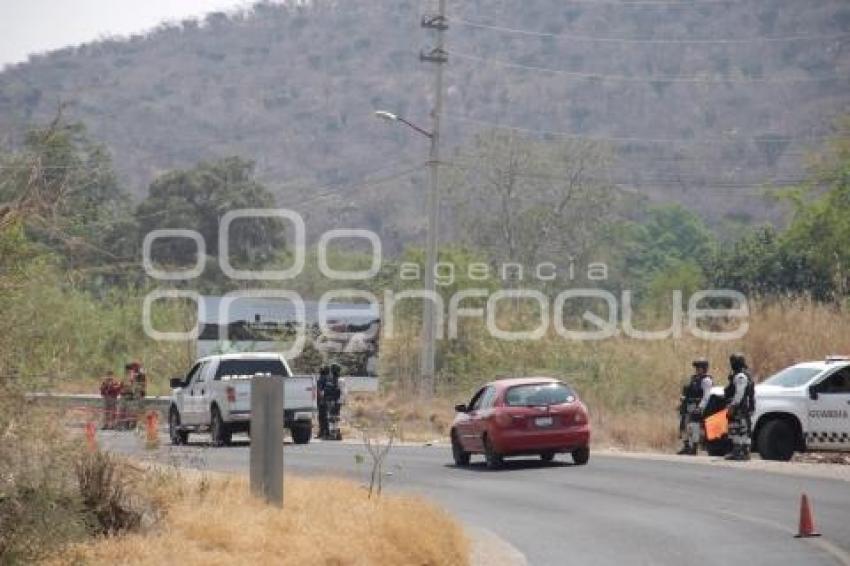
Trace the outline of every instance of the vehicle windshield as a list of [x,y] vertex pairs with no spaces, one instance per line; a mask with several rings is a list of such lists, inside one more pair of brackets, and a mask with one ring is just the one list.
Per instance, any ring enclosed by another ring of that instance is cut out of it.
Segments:
[[218,380],[225,376],[252,376],[258,373],[263,374],[270,374],[274,376],[279,376],[288,377],[284,366],[280,359],[268,358],[270,359],[232,360],[222,360],[217,368],[215,379]]
[[544,383],[540,384],[521,385],[512,387],[508,390],[505,396],[505,402],[507,406],[544,406],[561,404],[571,402],[575,400],[575,394],[569,387],[561,383]]
[[775,374],[763,382],[765,384],[782,387],[791,388],[801,386],[808,382],[812,378],[823,370],[817,368],[793,366],[785,369]]

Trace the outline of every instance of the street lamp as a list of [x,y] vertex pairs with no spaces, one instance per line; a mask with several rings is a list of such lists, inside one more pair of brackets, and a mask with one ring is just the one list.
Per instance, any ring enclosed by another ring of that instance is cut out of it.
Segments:
[[422,378],[422,392],[428,396],[433,395],[435,387],[435,336],[436,338],[434,303],[430,298],[436,290],[435,267],[437,260],[437,234],[439,191],[438,167],[439,163],[439,129],[438,112],[435,116],[434,130],[430,132],[392,112],[378,110],[373,114],[380,119],[404,124],[418,133],[430,139],[429,163],[430,167],[430,187],[428,195],[428,215],[425,282],[425,289],[428,295],[423,301],[420,371]]
[[398,115],[387,111],[378,110],[374,112],[374,115],[379,118],[387,121],[400,122],[406,125],[417,132],[433,140],[434,136],[432,133],[422,128]]
[[397,121],[399,117],[395,114],[390,112],[381,110],[374,111],[375,116],[382,119],[390,121]]

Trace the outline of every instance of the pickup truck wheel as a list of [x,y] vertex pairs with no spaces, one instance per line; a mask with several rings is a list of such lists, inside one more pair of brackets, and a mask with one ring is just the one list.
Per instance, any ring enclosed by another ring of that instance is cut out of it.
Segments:
[[766,460],[770,460],[789,461],[793,455],[795,440],[794,432],[790,425],[786,422],[781,420],[774,420],[767,423],[760,429],[757,440],[758,451],[761,457]]
[[468,466],[470,462],[471,454],[464,450],[457,437],[457,433],[453,430],[451,434],[452,454],[455,465],[459,467],[464,467]]
[[583,447],[572,451],[572,458],[575,465],[585,465],[589,462],[590,452],[589,447]]
[[211,430],[212,444],[215,446],[225,446],[230,445],[232,438],[232,432],[227,424],[223,422],[220,412],[218,407],[214,406],[211,411]]
[[169,412],[169,434],[171,445],[184,445],[188,443],[189,432],[185,430],[180,430],[180,419],[179,412],[173,406]]
[[297,425],[292,427],[290,431],[292,436],[293,441],[295,444],[304,445],[309,443],[311,439],[312,435],[312,425]]
[[485,461],[488,469],[493,470],[498,470],[503,466],[504,460],[502,456],[496,452],[489,441],[489,439],[485,436],[483,440]]

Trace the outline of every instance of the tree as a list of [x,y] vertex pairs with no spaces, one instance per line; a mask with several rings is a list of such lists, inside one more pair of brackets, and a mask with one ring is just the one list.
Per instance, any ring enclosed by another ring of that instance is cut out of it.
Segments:
[[639,223],[632,223],[627,230],[629,234],[627,247],[626,272],[644,284],[653,278],[655,274],[677,266],[684,262],[698,266],[708,261],[715,245],[715,238],[699,216],[679,205],[654,206],[648,210],[645,219]]
[[737,241],[722,248],[714,262],[711,271],[716,284],[760,295],[789,294],[794,295],[807,294],[818,300],[829,301],[845,297],[850,289],[850,251],[847,246],[850,236],[850,127],[850,116],[838,121],[837,137],[820,152],[814,156],[808,183],[783,195],[795,207],[790,225],[784,233],[778,233],[771,227],[758,228]]
[[[141,237],[155,229],[187,229],[197,231],[204,239],[207,253],[212,256],[219,256],[219,230],[221,219],[227,212],[246,208],[275,209],[274,197],[267,188],[254,179],[254,163],[237,157],[230,157],[213,162],[204,162],[190,169],[170,172],[159,177],[151,184],[148,198],[137,207],[136,218],[140,221]],[[229,229],[230,263],[236,267],[250,268],[272,261],[285,244],[283,223],[277,219],[258,218],[233,221]],[[154,254],[157,261],[169,265],[193,265],[196,260],[196,249],[194,243],[186,239],[166,239]]]
[[632,291],[639,300],[648,299],[654,301],[666,297],[661,303],[669,305],[669,291],[680,290],[686,293],[700,286],[704,278],[704,266],[714,258],[713,251],[716,246],[715,237],[698,215],[678,205],[647,206],[642,200],[631,199],[620,206],[620,211],[632,219],[610,222],[605,228],[600,249],[602,255],[597,261],[604,259],[612,275],[608,283],[609,288]]
[[126,218],[127,195],[120,188],[108,153],[104,147],[90,140],[81,124],[66,122],[60,109],[51,124],[29,130],[21,150],[0,156],[0,225],[10,224],[17,220],[23,221],[30,236],[37,242],[47,246],[58,253],[69,267],[120,260],[108,242],[112,224],[122,216]]
[[492,131],[477,136],[472,145],[459,151],[449,184],[456,223],[462,239],[486,251],[494,262],[513,262],[532,266],[541,260],[570,257],[581,257],[593,246],[593,240],[610,209],[613,191],[610,185],[601,179],[608,155],[604,148],[594,143],[576,141],[556,142],[539,142],[520,137],[514,132]]
[[650,303],[654,305],[663,312],[670,308],[673,291],[680,291],[686,301],[696,292],[704,288],[705,278],[703,270],[699,264],[691,260],[672,259],[661,269],[655,272],[645,288]]
[[763,226],[755,229],[738,240],[722,245],[715,253],[706,270],[710,275],[714,287],[738,290],[748,295],[764,297],[768,296],[809,294],[822,299],[829,295],[828,281],[818,276],[807,258],[797,250],[796,246],[785,243],[784,236],[771,226]]

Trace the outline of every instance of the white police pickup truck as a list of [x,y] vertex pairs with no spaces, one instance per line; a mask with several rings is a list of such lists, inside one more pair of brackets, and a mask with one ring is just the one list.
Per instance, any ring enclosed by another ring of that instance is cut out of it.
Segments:
[[789,460],[795,451],[818,450],[850,451],[850,357],[828,357],[825,361],[801,363],[787,368],[755,386],[756,410],[753,416],[753,447],[765,460]]
[[283,377],[284,386],[284,426],[290,430],[294,443],[307,444],[312,436],[312,421],[316,408],[316,384],[313,376],[293,376],[285,359],[277,353],[239,353],[209,356],[199,359],[191,368],[185,377],[171,379],[172,391],[169,410],[169,433],[172,445],[186,444],[190,433],[210,431],[213,445],[218,446],[230,444],[233,433],[250,432],[251,380],[256,373]]

